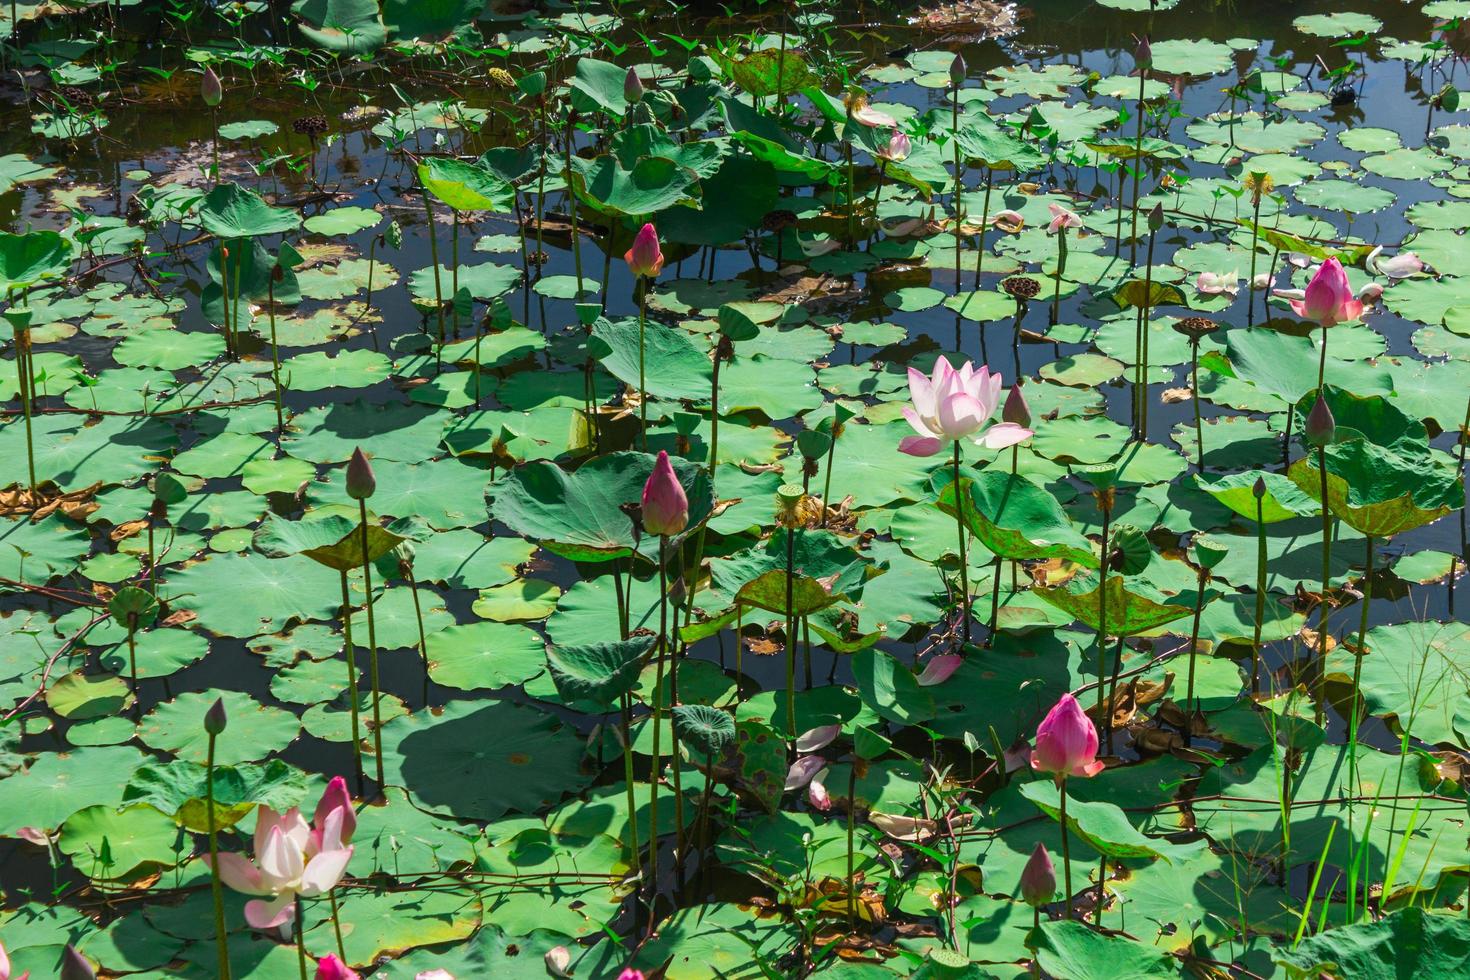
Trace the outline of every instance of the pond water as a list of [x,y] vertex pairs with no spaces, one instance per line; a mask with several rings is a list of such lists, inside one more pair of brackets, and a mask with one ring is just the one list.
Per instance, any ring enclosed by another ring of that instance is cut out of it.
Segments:
[[[257,805],[311,812],[331,776],[346,777],[358,820],[344,879],[268,931],[247,924],[246,895],[221,891],[231,976],[294,977],[331,952],[366,975],[544,976],[566,947],[571,976],[976,976],[1174,976],[1193,968],[1270,977],[1421,926],[1444,938],[1412,953],[1429,974],[1464,923],[1470,640],[1456,613],[1453,555],[1465,553],[1460,431],[1470,415],[1470,296],[1458,275],[1470,196],[1470,134],[1458,96],[1470,3],[1055,2],[918,8],[823,3],[640,10],[556,5],[540,11],[369,1],[295,5],[19,7],[0,136],[5,306],[0,544],[0,941],[20,972],[55,976],[70,944],[104,974],[220,976],[203,798],[213,755],[224,851],[257,856]],[[1015,449],[960,443],[975,515],[957,536],[950,457],[901,454],[911,367],[928,374],[940,357],[1024,380],[1032,433]],[[1050,705],[1070,690],[1087,709],[1112,697],[1099,775],[1066,782],[1077,824],[1064,836],[1051,780],[1032,778],[1026,747]],[[659,450],[674,456],[693,525],[669,546],[662,608],[658,541],[628,521]],[[1325,330],[1271,290],[1302,290],[1331,258],[1364,308]],[[1326,684],[1318,650],[1323,564],[1318,458],[1334,480]],[[1055,858],[1057,880],[1034,919],[1016,884],[1038,842]],[[1300,438],[1321,366],[1338,433],[1320,457]],[[1256,475],[1281,521],[1266,526],[1264,623],[1257,610]],[[644,220],[657,230],[663,266],[643,280],[624,258]],[[360,447],[377,483],[361,506],[344,464]],[[1098,628],[1097,552],[1119,596]],[[217,109],[200,98],[203,65],[224,80]],[[202,717],[219,697],[230,723],[211,740]]]

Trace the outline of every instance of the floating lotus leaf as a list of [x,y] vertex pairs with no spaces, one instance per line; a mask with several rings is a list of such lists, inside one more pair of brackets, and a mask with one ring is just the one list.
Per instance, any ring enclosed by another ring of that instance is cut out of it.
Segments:
[[[986,470],[961,480],[960,510],[968,528],[991,552],[1011,560],[1061,558],[1089,567],[1097,567],[1098,561],[1090,542],[1077,531],[1053,495],[1027,478],[993,470]],[[938,508],[952,516],[956,510],[956,490],[952,480],[940,490]]]

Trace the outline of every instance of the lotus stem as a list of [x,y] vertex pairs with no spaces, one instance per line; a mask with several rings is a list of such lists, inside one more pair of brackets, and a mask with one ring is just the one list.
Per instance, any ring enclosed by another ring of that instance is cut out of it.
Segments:
[[424,626],[420,600],[417,591],[416,579],[410,565],[407,569],[407,576],[413,601],[417,629],[419,640],[419,651],[424,672],[423,685],[423,700],[426,706],[429,702],[431,678],[429,672],[429,660],[427,656],[426,636]]
[[1331,509],[1329,503],[1327,470],[1324,446],[1318,448],[1318,462],[1320,474],[1320,488],[1323,523],[1322,568],[1322,584],[1318,644],[1319,666],[1317,682],[1317,695],[1316,716],[1319,723],[1324,714],[1325,682],[1330,603],[1328,594],[1330,589],[1331,521]]
[[1254,322],[1255,290],[1254,285],[1258,252],[1258,242],[1262,191],[1258,188],[1253,191],[1253,210],[1250,279],[1248,283],[1248,327],[1253,326]]
[[846,837],[847,859],[846,869],[847,885],[847,916],[849,933],[855,928],[856,901],[855,896],[855,866],[854,851],[855,835],[855,783],[858,760],[855,755],[850,759],[848,787],[848,804],[846,818]]
[[[671,756],[675,819],[675,861],[676,883],[682,883],[686,844],[684,833],[684,800],[682,791],[681,756],[678,730],[671,724]],[[678,630],[678,606],[674,607],[674,621],[672,632],[664,625],[666,601],[661,599],[661,630],[670,660],[670,711],[680,703],[678,679],[679,669],[679,648],[671,640]],[[661,565],[660,576],[661,596],[667,596],[667,565]]]
[[[272,378],[278,437],[282,436],[284,431],[282,392],[280,382],[280,362],[275,313],[274,290],[275,273],[279,266],[277,266],[267,278],[268,310],[272,357]],[[369,290],[371,285],[371,261],[370,259]],[[376,347],[376,335],[374,331],[374,341]]]
[[620,696],[620,706],[622,726],[622,745],[629,823],[631,859],[635,875],[641,875],[641,857],[640,853],[635,791],[631,725],[632,717],[630,696],[626,692]]
[[1197,472],[1204,473],[1204,453],[1203,434],[1199,392],[1199,337],[1191,337],[1191,397],[1193,408],[1194,425],[1197,443],[1197,457],[1196,464]]
[[637,281],[640,301],[639,316],[639,406],[641,450],[647,453],[647,415],[645,326],[646,322],[647,292],[647,282],[640,276]]
[[1141,171],[1143,164],[1142,144],[1144,124],[1147,70],[1140,67],[1135,143],[1135,153],[1134,166],[1130,168],[1132,175],[1132,206],[1130,222],[1130,264],[1136,265],[1139,200]]
[[295,915],[294,920],[295,942],[297,952],[300,980],[307,980],[307,960],[304,942],[305,919],[304,912],[304,903],[298,894],[295,901]]
[[442,349],[446,341],[443,303],[441,269],[439,259],[431,195],[426,185],[421,180],[420,184],[424,201],[427,223],[427,232],[434,274],[435,302],[439,347],[436,356],[436,365],[442,366]]
[[328,891],[331,919],[339,958],[346,962],[345,945],[340,921],[340,917],[335,888]]
[[33,383],[31,363],[31,341],[29,324],[13,323],[16,352],[16,362],[17,384],[24,420],[26,443],[29,487],[33,492],[37,486],[33,437]]
[[1111,490],[1105,490],[1098,493],[1099,504],[1103,512],[1099,596],[1099,623],[1097,637],[1097,658],[1098,686],[1097,709],[1098,720],[1111,746],[1111,728],[1104,709],[1105,697],[1104,679],[1106,674],[1105,661],[1106,627],[1106,592],[1109,557],[1109,541],[1111,502]]
[[[961,635],[964,643],[970,642],[970,598],[968,578],[966,532],[963,514],[963,498],[964,488],[961,482],[961,443],[957,440],[953,444],[952,464],[955,498],[956,524],[958,547],[960,587],[959,608],[961,619]],[[995,621],[992,616],[991,637],[987,637],[987,647],[993,637]]]
[[[983,257],[985,253],[985,236],[989,223],[989,217],[990,199],[993,181],[993,170],[987,164],[985,185],[982,203],[982,220],[980,224],[976,264],[975,269],[975,290],[980,289],[983,266]],[[983,339],[983,324],[980,331]]]
[[1370,534],[1365,536],[1365,567],[1362,585],[1361,612],[1357,648],[1355,652],[1351,693],[1350,722],[1348,735],[1349,769],[1353,779],[1354,792],[1360,791],[1356,761],[1360,717],[1359,713],[1361,676],[1363,659],[1367,655],[1366,638],[1372,594],[1372,584],[1375,538]]
[[571,170],[574,142],[575,113],[569,113],[566,130],[564,179],[570,219],[570,235],[578,292],[578,301],[580,301],[584,290],[584,278],[580,246],[576,194],[572,189]]
[[351,620],[351,608],[347,573],[344,568],[340,573],[341,597],[345,659],[347,664],[349,705],[351,718],[352,744],[356,770],[356,778],[359,795],[364,795],[364,771],[362,761],[359,710],[359,698]]
[[1067,798],[1065,774],[1058,774],[1057,783],[1060,793],[1059,819],[1061,827],[1065,893],[1064,900],[1064,917],[1069,920],[1073,918],[1072,901],[1072,874],[1070,857],[1069,830],[1067,822]]
[[656,651],[656,674],[652,709],[652,772],[650,778],[650,871],[649,882],[650,908],[656,898],[658,889],[658,788],[662,773],[661,748],[661,726],[664,682],[667,657],[667,594],[666,559],[667,537],[660,535],[659,542],[660,594],[659,605],[660,627]]
[[1192,743],[1193,720],[1197,712],[1195,697],[1195,678],[1201,620],[1205,599],[1205,589],[1210,573],[1202,567],[1198,570],[1197,585],[1197,594],[1193,618],[1190,642],[1185,711],[1186,715],[1185,729],[1183,734],[1186,747]]
[[1258,498],[1256,502],[1257,512],[1256,518],[1258,547],[1254,629],[1252,651],[1252,693],[1259,692],[1259,676],[1262,657],[1261,639],[1266,600],[1267,572],[1266,531],[1263,498]]
[[1057,266],[1054,276],[1054,294],[1051,312],[1051,321],[1054,325],[1059,318],[1060,288],[1064,272],[1067,255],[1066,228],[1061,226],[1057,231],[1058,247],[1058,257]]
[[792,526],[787,527],[786,546],[785,611],[786,635],[786,654],[787,736],[793,740],[797,736],[794,700],[795,687],[796,639],[794,615],[794,555],[795,529],[794,521]]
[[206,807],[208,842],[211,872],[211,890],[216,938],[219,977],[223,980],[230,980],[231,975],[227,934],[224,912],[222,886],[218,869],[218,846],[215,810],[214,774],[216,751],[216,734],[211,730],[208,735],[206,766]]
[[359,498],[361,541],[366,600],[366,609],[369,637],[370,675],[376,778],[380,795],[385,785],[381,736],[380,702],[381,698],[378,652],[376,641],[372,575],[369,551],[368,516],[365,498]]

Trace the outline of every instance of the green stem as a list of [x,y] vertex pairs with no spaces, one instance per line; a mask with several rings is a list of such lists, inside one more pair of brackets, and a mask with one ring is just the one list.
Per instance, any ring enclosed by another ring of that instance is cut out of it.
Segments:
[[369,553],[368,515],[365,499],[359,499],[361,540],[370,654],[370,681],[372,693],[372,709],[376,778],[380,794],[385,785],[381,736],[380,702],[381,698],[378,653],[376,641],[372,575]]
[[359,796],[363,794],[364,773],[362,759],[359,714],[359,697],[351,619],[351,609],[347,573],[345,569],[340,572],[341,596],[341,612],[343,623],[344,649],[348,678],[348,693],[351,722],[352,742]]
[[641,450],[647,453],[647,408],[645,348],[645,332],[647,297],[647,284],[640,276],[637,284],[640,290],[639,335],[639,406]]
[[1267,574],[1266,531],[1263,498],[1258,498],[1256,504],[1257,542],[1258,546],[1255,615],[1252,651],[1252,693],[1259,691],[1259,676],[1262,657],[1261,648],[1261,638],[1265,611]]
[[786,639],[786,653],[787,737],[794,740],[797,736],[794,700],[795,682],[796,648],[797,640],[794,619],[794,555],[795,527],[786,527],[786,558],[785,605]]
[[304,942],[304,931],[305,923],[303,899],[298,895],[295,900],[295,940],[297,952],[300,980],[307,980],[307,960]]
[[218,869],[218,852],[217,829],[215,813],[214,774],[216,747],[216,736],[211,732],[208,737],[206,769],[206,801],[208,841],[211,871],[211,891],[213,903],[219,977],[223,980],[230,980],[231,975],[223,901],[222,885]]
[[1069,840],[1070,836],[1067,821],[1067,803],[1066,780],[1065,774],[1058,777],[1060,794],[1059,818],[1061,827],[1065,893],[1064,898],[1064,917],[1069,920],[1073,918],[1072,905],[1072,877]]
[[632,865],[636,876],[641,873],[641,861],[635,790],[633,757],[631,745],[632,741],[631,725],[632,715],[630,697],[625,692],[621,697],[620,709],[623,733],[623,754],[624,772],[629,819],[629,828]]
[[[970,596],[968,578],[966,532],[963,516],[962,494],[964,490],[961,484],[961,445],[957,439],[953,444],[952,462],[955,498],[956,524],[958,543],[960,589],[959,606],[962,625],[962,638],[965,643],[970,642]],[[992,622],[992,638],[994,629],[994,622]]]
[[1325,679],[1328,635],[1330,575],[1331,533],[1331,509],[1329,505],[1327,472],[1325,456],[1325,446],[1318,448],[1318,462],[1320,474],[1320,498],[1323,518],[1322,577],[1318,647],[1319,662],[1318,667],[1316,715],[1319,722],[1323,716],[1325,707]]

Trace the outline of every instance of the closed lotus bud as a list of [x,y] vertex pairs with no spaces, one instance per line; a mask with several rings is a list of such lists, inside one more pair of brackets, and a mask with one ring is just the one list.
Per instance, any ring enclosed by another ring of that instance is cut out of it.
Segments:
[[69,943],[64,949],[59,976],[61,980],[95,980],[95,972],[89,961],[85,958]]
[[211,67],[206,66],[201,81],[201,97],[205,104],[210,107],[218,106],[222,100],[223,93],[221,81]]
[[1267,492],[1267,487],[1263,477],[1258,477],[1253,485],[1252,490],[1253,496],[1258,500],[1263,499]]
[[1015,424],[1026,428],[1030,427],[1032,419],[1028,404],[1022,391],[1022,382],[1019,378],[1016,383],[1009,391],[1002,410],[1002,418],[1003,422]]
[[625,968],[618,976],[617,980],[645,980],[645,976],[641,970],[630,968]]
[[666,451],[660,451],[654,467],[643,489],[641,501],[643,528],[648,533],[661,536],[672,536],[682,533],[688,525],[689,506],[686,494],[675,473]]
[[1055,896],[1057,885],[1055,868],[1043,843],[1038,841],[1020,876],[1019,884],[1022,900],[1034,907],[1039,907],[1050,903]]
[[363,500],[369,498],[375,493],[376,485],[375,476],[368,457],[360,448],[355,448],[346,468],[346,493],[352,499]]
[[664,264],[657,231],[652,223],[645,223],[635,237],[632,245],[623,257],[634,275],[652,279],[658,276]]
[[558,945],[547,951],[544,957],[544,962],[547,973],[552,977],[559,978],[565,978],[570,976],[568,970],[571,960],[571,954],[566,946]]
[[832,804],[829,793],[821,782],[813,780],[808,787],[808,802],[815,809],[822,812],[830,811]]
[[1071,693],[1063,695],[1039,725],[1031,760],[1033,769],[1060,777],[1068,776],[1091,777],[1104,768],[1104,763],[1096,759],[1098,736],[1094,726]]
[[226,729],[228,720],[226,709],[222,698],[218,698],[207,711],[204,717],[204,727],[209,736],[218,736]]
[[1136,65],[1141,72],[1150,69],[1152,64],[1152,51],[1150,42],[1148,37],[1145,35],[1138,38],[1134,55]]
[[1320,394],[1317,399],[1307,418],[1304,430],[1305,439],[1311,446],[1324,447],[1333,441],[1335,434],[1335,419],[1329,407]]
[[645,93],[645,88],[635,69],[630,67],[625,77],[624,86],[624,92],[625,100],[631,105],[641,102]]
[[949,67],[949,76],[952,87],[957,89],[961,87],[967,75],[967,66],[961,54],[957,52]]
[[1164,221],[1164,212],[1161,203],[1157,203],[1149,213],[1148,218],[1148,226],[1151,231],[1157,232],[1163,227]]

